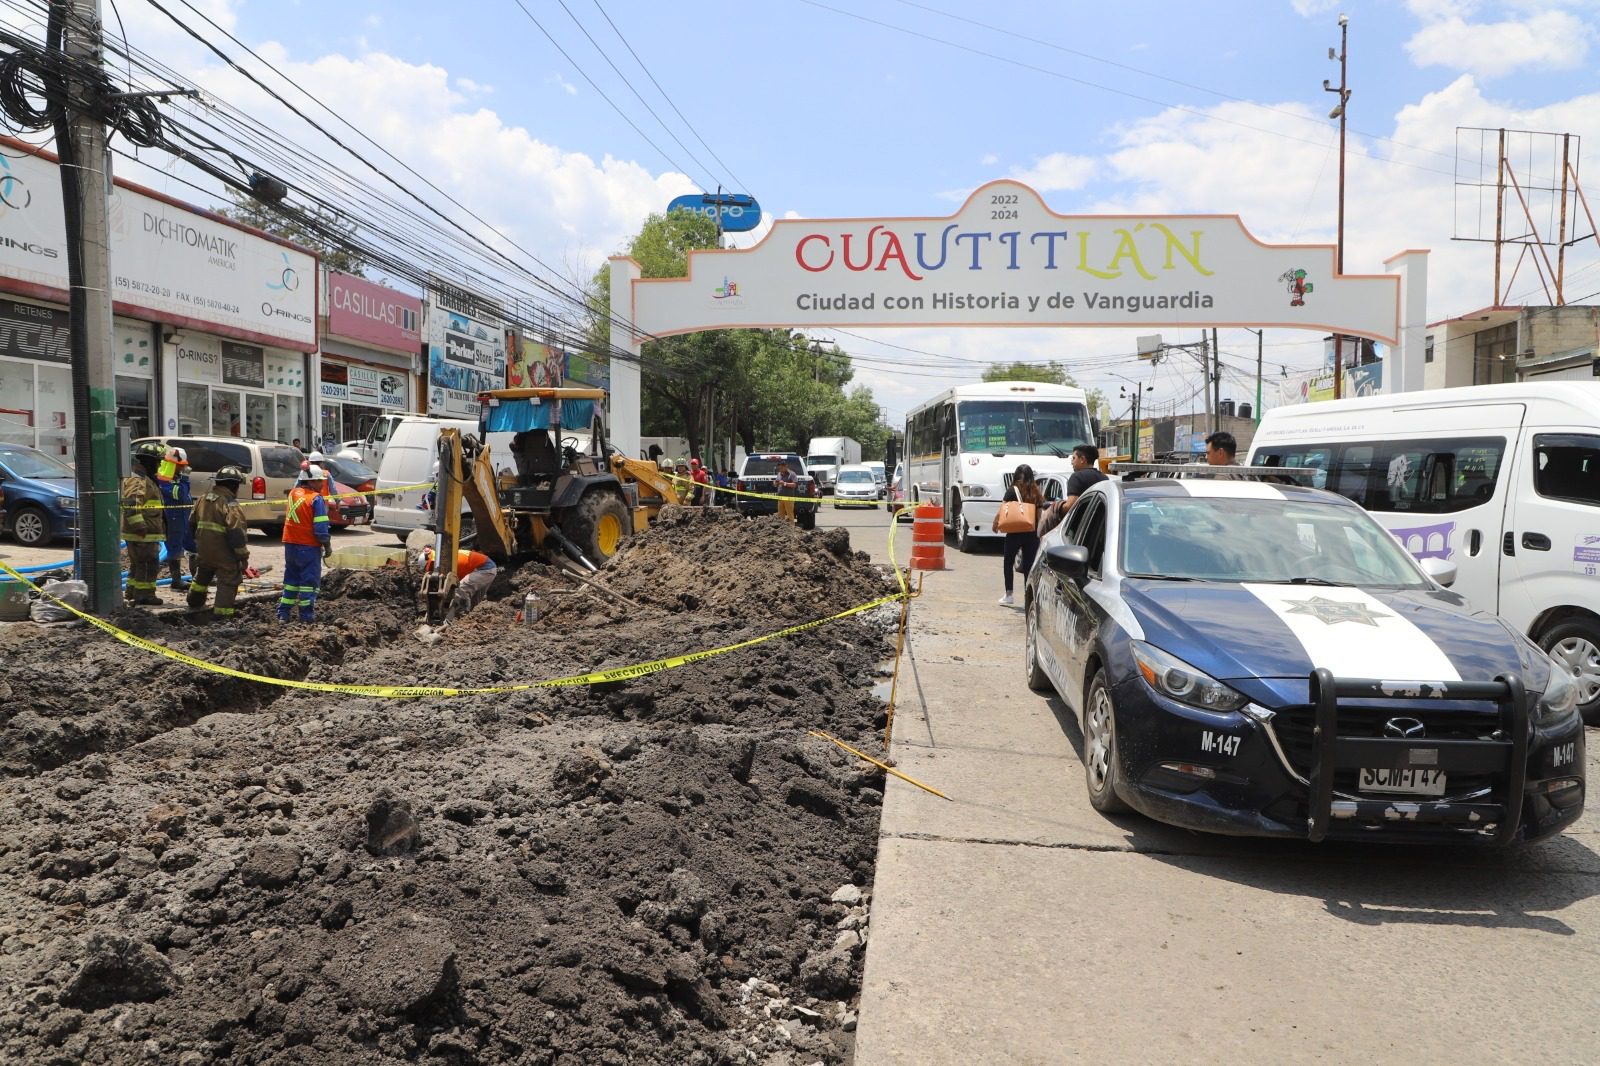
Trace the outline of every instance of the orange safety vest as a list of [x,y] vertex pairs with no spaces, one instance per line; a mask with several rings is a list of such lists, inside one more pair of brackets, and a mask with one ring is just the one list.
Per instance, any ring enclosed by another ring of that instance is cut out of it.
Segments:
[[[475,551],[465,550],[457,551],[456,572],[458,579],[462,579],[486,564],[492,562],[487,555]],[[430,550],[426,569],[431,571],[433,567],[433,558]]]
[[289,494],[282,539],[284,543],[315,546],[329,542],[330,529],[326,503],[320,492],[297,486]]

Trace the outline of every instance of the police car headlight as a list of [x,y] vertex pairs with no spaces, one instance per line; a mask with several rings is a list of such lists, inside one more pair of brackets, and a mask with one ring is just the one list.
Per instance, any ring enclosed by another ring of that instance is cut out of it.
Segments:
[[1549,678],[1545,691],[1538,701],[1537,720],[1543,723],[1551,723],[1567,717],[1575,712],[1579,697],[1579,687],[1571,673],[1561,664],[1552,661]]
[[1141,674],[1149,686],[1167,697],[1201,709],[1222,712],[1235,710],[1247,702],[1246,697],[1194,667],[1159,649],[1142,641],[1132,641],[1132,652]]

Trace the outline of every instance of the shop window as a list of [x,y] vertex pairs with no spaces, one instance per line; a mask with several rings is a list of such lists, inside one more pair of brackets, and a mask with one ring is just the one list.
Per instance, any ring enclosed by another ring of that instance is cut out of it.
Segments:
[[210,409],[210,434],[220,436],[242,436],[242,414],[240,392],[214,388],[211,392]]
[[178,432],[183,435],[203,435],[209,433],[209,416],[208,412],[209,396],[207,387],[203,385],[179,384],[178,389]]
[[35,424],[38,434],[37,447],[48,454],[71,462],[73,453],[71,369],[66,366],[41,363],[37,369],[37,403],[35,413]]
[[34,364],[0,360],[0,442],[31,447],[35,445],[34,420],[35,405],[34,396]]
[[297,438],[303,438],[306,431],[304,416],[304,399],[297,396],[278,395],[274,397],[277,422],[277,441],[287,441]]
[[128,428],[133,439],[152,435],[150,403],[151,382],[144,379],[119,376],[114,378],[117,409],[116,418],[117,425]]
[[325,404],[321,406],[320,434],[319,439],[322,450],[337,449],[340,440],[339,436],[340,426],[340,410],[338,405]]
[[269,395],[245,394],[244,399],[245,407],[244,436],[258,440],[276,440],[274,424],[275,415],[273,398]]
[[1483,330],[1473,335],[1474,349],[1474,385],[1507,383],[1515,381],[1515,360],[1518,324],[1511,322],[1499,327]]

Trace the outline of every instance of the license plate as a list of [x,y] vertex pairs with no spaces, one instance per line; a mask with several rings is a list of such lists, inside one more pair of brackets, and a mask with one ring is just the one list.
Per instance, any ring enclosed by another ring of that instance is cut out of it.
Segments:
[[1360,771],[1359,790],[1366,792],[1442,796],[1446,787],[1446,777],[1443,771],[1432,769],[1386,769],[1364,768]]

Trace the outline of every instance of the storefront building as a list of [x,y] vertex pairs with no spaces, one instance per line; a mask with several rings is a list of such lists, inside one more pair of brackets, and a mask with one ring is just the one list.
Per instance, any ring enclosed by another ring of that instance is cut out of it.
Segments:
[[422,299],[337,270],[327,271],[323,288],[327,294],[318,371],[318,442],[326,451],[336,448],[341,442],[364,437],[372,422],[381,414],[418,411],[415,379],[420,361]]
[[[114,312],[113,357],[118,429],[130,439],[158,433],[216,434],[285,440],[307,433],[307,355],[317,350],[317,260],[312,254],[209,213],[119,180],[111,197],[111,263]],[[55,158],[19,141],[0,137],[0,185],[6,193],[0,215],[0,308],[0,439],[30,445],[71,462],[74,448],[67,301],[68,285],[61,190]]]

